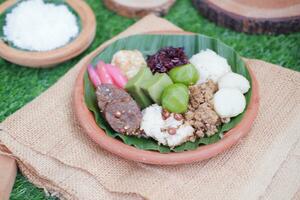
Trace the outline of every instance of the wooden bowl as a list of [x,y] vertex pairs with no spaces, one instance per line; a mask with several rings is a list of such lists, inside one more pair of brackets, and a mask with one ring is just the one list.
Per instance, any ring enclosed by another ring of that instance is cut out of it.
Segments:
[[[89,6],[84,1],[78,0],[65,0],[77,13],[81,20],[82,28],[80,33],[75,40],[68,44],[60,48],[54,50],[41,52],[33,52],[20,50],[9,46],[2,40],[0,38],[0,56],[6,60],[19,65],[36,68],[41,68],[53,66],[59,63],[61,63],[74,57],[78,55],[88,48],[95,36],[96,26],[96,20],[93,12]],[[16,0],[8,0],[0,5],[0,15],[16,3],[19,2]]]
[[[135,148],[124,143],[107,135],[97,124],[92,113],[88,109],[84,100],[84,91],[83,78],[89,61],[82,63],[82,68],[77,78],[73,93],[73,106],[76,117],[83,131],[94,141],[104,149],[121,157],[133,161],[151,164],[164,165],[171,165],[191,163],[211,158],[228,149],[235,144],[249,132],[258,112],[259,102],[259,95],[257,79],[251,69],[247,67],[252,79],[252,95],[245,114],[241,122],[234,128],[227,132],[221,140],[213,144],[201,146],[194,150],[177,153],[174,152],[166,154],[152,151],[148,151]],[[191,34],[186,32],[161,32],[158,34]]]

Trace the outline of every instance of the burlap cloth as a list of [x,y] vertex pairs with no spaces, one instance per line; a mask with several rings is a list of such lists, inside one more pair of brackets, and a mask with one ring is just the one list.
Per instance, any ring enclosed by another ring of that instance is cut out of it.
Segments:
[[[300,73],[294,72],[272,64],[257,60],[246,60],[247,64],[253,69],[259,82],[261,98],[259,113],[250,133],[240,143],[221,155],[206,161],[193,164],[177,166],[152,166],[128,161],[117,157],[103,150],[89,139],[80,129],[75,119],[71,104],[72,89],[77,75],[80,69],[79,64],[74,67],[55,84],[40,96],[6,119],[2,124],[0,139],[16,159],[21,170],[34,184],[67,199],[93,200],[98,199],[138,199],[143,198],[155,200],[164,199],[259,199],[300,199]],[[167,30],[181,30],[168,21],[149,15],[125,31],[117,37],[150,31]],[[99,51],[95,50],[87,59]]]

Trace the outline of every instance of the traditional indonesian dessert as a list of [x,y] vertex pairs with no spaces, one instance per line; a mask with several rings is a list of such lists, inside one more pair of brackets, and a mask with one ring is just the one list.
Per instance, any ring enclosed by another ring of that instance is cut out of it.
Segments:
[[98,102],[98,105],[101,110],[107,121],[114,130],[124,134],[131,135],[136,135],[140,132],[137,131],[140,126],[142,115],[139,107],[137,104],[127,92],[119,88],[112,84],[102,84],[97,87],[96,94]]
[[26,50],[33,51],[49,51],[63,46],[70,42],[73,39],[78,36],[80,29],[77,20],[77,18],[65,4],[61,4],[51,3],[51,1],[37,0],[28,0],[17,3],[5,17],[5,24],[3,28],[3,40],[12,43],[15,47]]
[[148,66],[154,74],[155,72],[164,73],[169,71],[174,67],[183,65],[188,63],[188,58],[185,54],[183,48],[164,47],[166,48],[164,48],[160,49],[156,54],[148,56],[147,61]]
[[142,53],[137,50],[121,50],[113,54],[111,64],[107,64],[100,60],[96,66],[88,65],[88,71],[89,77],[94,86],[99,109],[106,121],[114,131],[121,134],[139,138],[144,138],[154,140],[160,145],[174,148],[187,142],[194,142],[200,138],[208,138],[218,134],[220,127],[224,124],[229,123],[231,119],[243,113],[246,108],[246,99],[244,95],[250,88],[250,82],[243,76],[233,72],[226,59],[209,49],[203,50],[189,58],[186,54],[183,47],[164,47],[152,55],[147,55],[145,60]]
[[226,59],[220,56],[213,51],[209,49],[207,49],[207,50],[199,52],[199,53],[192,56],[190,60],[190,63],[194,65],[197,69],[200,75],[200,77],[198,81],[198,83],[203,83],[211,79],[215,82],[224,75],[229,72],[231,72],[231,68],[228,63]]
[[141,52],[136,50],[130,51],[132,50],[121,50],[114,54],[114,55],[111,62],[113,65],[118,66],[127,78],[131,78],[137,74],[139,72],[140,68],[147,65],[145,60]]

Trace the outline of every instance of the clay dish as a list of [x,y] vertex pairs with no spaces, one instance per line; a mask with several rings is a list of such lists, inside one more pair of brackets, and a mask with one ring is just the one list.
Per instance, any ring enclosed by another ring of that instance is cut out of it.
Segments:
[[[76,117],[83,131],[83,134],[87,134],[90,138],[104,149],[114,154],[126,159],[138,162],[160,165],[171,165],[184,164],[196,162],[211,158],[225,151],[237,143],[249,132],[258,112],[259,102],[258,82],[254,74],[251,69],[247,67],[252,79],[252,95],[245,114],[241,122],[234,128],[227,132],[221,140],[213,144],[201,146],[194,150],[177,153],[174,152],[166,154],[152,151],[148,151],[135,148],[124,143],[107,135],[97,124],[92,113],[88,109],[84,101],[84,90],[83,79],[86,68],[90,61],[87,59],[81,63],[82,68],[80,71],[76,81],[73,93],[73,106]],[[191,34],[186,32],[155,32],[159,34]]]
[[[36,68],[41,68],[50,67],[63,62],[72,58],[78,55],[88,48],[95,36],[96,26],[96,20],[93,12],[89,6],[84,1],[76,0],[66,0],[66,3],[76,12],[79,17],[81,21],[81,31],[77,37],[73,41],[66,45],[60,48],[54,50],[41,52],[33,52],[21,50],[9,46],[0,38],[0,56],[4,59],[16,64],[29,67]],[[19,1],[16,0],[8,0],[0,5],[0,14],[4,13],[6,10]]]

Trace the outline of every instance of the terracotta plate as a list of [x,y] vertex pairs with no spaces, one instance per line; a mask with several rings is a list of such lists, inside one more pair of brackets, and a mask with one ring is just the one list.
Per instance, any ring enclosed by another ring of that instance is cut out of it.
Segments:
[[[250,68],[248,68],[252,79],[252,95],[245,114],[241,122],[234,128],[227,132],[221,140],[213,144],[198,147],[196,150],[177,153],[174,152],[165,154],[157,152],[141,150],[123,143],[120,141],[109,136],[97,125],[93,115],[88,109],[84,101],[84,90],[83,79],[88,63],[86,62],[81,64],[83,66],[77,78],[74,90],[73,103],[75,114],[82,129],[91,139],[100,145],[104,149],[121,157],[126,159],[149,164],[168,165],[182,164],[205,160],[225,151],[235,144],[250,131],[252,125],[257,114],[259,105],[259,101],[258,84],[255,76]],[[158,34],[191,34],[184,32],[164,32]]]
[[[72,58],[78,55],[88,48],[95,36],[96,26],[96,22],[94,14],[90,7],[84,1],[78,0],[65,0],[77,13],[80,18],[82,26],[81,32],[75,40],[68,44],[60,48],[54,50],[42,52],[33,52],[20,50],[9,46],[2,40],[0,38],[0,56],[5,59],[11,62],[24,66],[37,68],[44,67],[49,67],[59,63],[63,62]],[[7,9],[14,5],[18,0],[8,0],[0,5],[0,14],[4,13]]]

